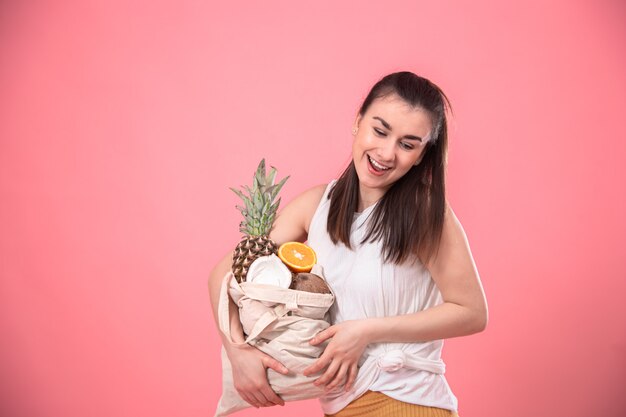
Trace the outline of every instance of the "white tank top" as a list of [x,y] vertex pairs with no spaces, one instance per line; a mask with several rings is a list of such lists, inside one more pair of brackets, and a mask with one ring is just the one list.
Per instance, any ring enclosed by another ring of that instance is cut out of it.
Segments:
[[[311,221],[307,244],[315,250],[317,259],[335,296],[335,302],[330,310],[331,324],[339,323],[348,320],[399,315],[413,313],[441,304],[443,299],[429,272],[419,260],[412,264],[406,262],[401,265],[382,262],[382,246],[380,242],[359,244],[367,231],[370,215],[377,204],[370,206],[360,213],[355,213],[350,238],[352,251],[341,243],[333,244],[327,231],[327,221],[330,203],[328,196],[330,190],[337,180],[332,180],[328,185]],[[371,343],[366,349],[359,363],[359,370],[352,392],[328,395],[319,399],[323,410],[327,414],[334,414],[368,390],[377,391],[404,402],[458,411],[458,402],[444,377],[445,365],[441,358],[443,339],[418,343]]]

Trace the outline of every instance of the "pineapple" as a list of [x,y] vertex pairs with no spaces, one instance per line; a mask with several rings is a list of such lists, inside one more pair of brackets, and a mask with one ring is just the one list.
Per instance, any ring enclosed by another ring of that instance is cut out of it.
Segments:
[[262,159],[254,176],[252,190],[247,186],[243,186],[248,193],[247,197],[242,191],[230,188],[234,192],[243,200],[244,206],[235,206],[243,215],[244,219],[240,224],[240,232],[246,234],[237,246],[233,255],[232,272],[238,282],[245,281],[248,269],[252,263],[259,257],[277,253],[278,245],[268,237],[280,203],[280,198],[274,202],[277,195],[289,176],[282,179],[278,184],[274,184],[276,173],[276,169],[272,166],[270,173],[266,177],[265,159]]

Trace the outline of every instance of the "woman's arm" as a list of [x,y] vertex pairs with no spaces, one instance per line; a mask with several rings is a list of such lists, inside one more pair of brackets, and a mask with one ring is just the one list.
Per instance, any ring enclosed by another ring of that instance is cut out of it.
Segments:
[[[218,310],[220,291],[224,276],[232,268],[232,250],[211,271],[208,285],[214,318],[226,352],[232,364],[235,387],[244,400],[256,407],[278,405],[284,405],[284,401],[274,393],[267,380],[266,369],[271,368],[278,372],[286,373],[287,369],[277,361],[254,347],[247,345],[232,345],[219,328],[218,315]],[[308,234],[308,227],[326,186],[321,184],[302,193],[285,206],[277,215],[270,233],[270,238],[279,245],[288,241],[305,241]],[[234,342],[244,342],[242,326],[240,322],[238,306],[229,298],[231,336]]]
[[346,321],[320,332],[310,343],[317,344],[327,339],[332,338],[320,359],[313,365],[305,370],[305,375],[312,374],[328,366],[326,372],[315,382],[319,385],[325,385],[330,390],[346,380],[345,390],[349,389],[354,381],[357,371],[357,363],[365,348],[369,343],[380,342],[417,342],[449,338],[467,335],[485,330],[488,320],[488,311],[486,299],[464,230],[451,208],[448,206],[445,218],[438,256],[425,264],[442,295],[444,303],[416,313],[397,316]]
[[[266,369],[270,368],[284,374],[288,373],[287,369],[276,360],[256,348],[246,344],[242,345],[233,345],[219,327],[218,310],[220,291],[224,276],[231,268],[233,252],[229,252],[215,267],[210,273],[209,284],[209,291],[215,322],[225,350],[231,363],[235,389],[244,400],[256,408],[260,407],[278,405],[284,405],[284,401],[270,388],[266,375]],[[239,318],[238,308],[229,296],[230,323],[231,337],[235,343],[244,342],[243,330]]]
[[468,335],[482,331],[486,328],[488,321],[488,308],[485,295],[466,235],[461,224],[450,207],[448,205],[438,256],[425,264],[442,295],[443,303],[434,307],[412,314],[379,319],[375,318],[368,320],[369,336],[370,342],[410,342],[443,339]]

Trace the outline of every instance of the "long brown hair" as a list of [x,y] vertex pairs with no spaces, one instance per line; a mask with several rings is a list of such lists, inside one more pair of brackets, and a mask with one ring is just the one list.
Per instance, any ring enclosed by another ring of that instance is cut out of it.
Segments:
[[[441,238],[446,207],[445,194],[445,170],[448,144],[446,110],[451,108],[449,101],[441,89],[429,80],[409,72],[396,72],[383,77],[373,86],[359,110],[360,115],[364,116],[371,103],[375,100],[395,93],[413,107],[425,110],[431,117],[433,128],[430,139],[426,143],[421,162],[413,167],[390,187],[379,201],[371,214],[372,218],[368,230],[361,243],[382,239],[384,261],[400,264],[416,256],[424,262],[436,255]],[[359,180],[352,160],[329,193],[330,206],[327,224],[327,230],[334,244],[341,242],[351,249],[350,236],[354,213],[358,209],[359,189]]]

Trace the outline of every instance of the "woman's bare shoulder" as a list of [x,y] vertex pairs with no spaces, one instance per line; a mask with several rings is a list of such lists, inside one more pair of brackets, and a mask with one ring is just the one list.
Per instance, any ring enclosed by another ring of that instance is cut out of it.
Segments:
[[302,218],[304,229],[308,235],[309,226],[317,208],[320,203],[328,184],[319,184],[304,191],[295,198],[290,204],[293,203],[302,215]]
[[307,239],[309,227],[313,216],[323,196],[328,184],[320,184],[309,188],[302,192],[294,198],[280,210],[276,217],[270,237],[279,244],[289,241],[298,241],[303,242]]
[[295,198],[301,198],[310,205],[313,204],[317,207],[328,185],[327,183],[325,184],[321,184],[311,187],[300,194]]

